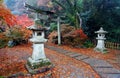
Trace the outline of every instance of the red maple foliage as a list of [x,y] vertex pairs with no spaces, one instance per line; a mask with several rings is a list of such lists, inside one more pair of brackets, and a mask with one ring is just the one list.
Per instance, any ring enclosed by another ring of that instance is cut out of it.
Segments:
[[79,30],[75,30],[75,34],[79,35],[81,39],[81,40],[86,39],[88,38],[86,34],[84,33],[82,29],[77,29]]
[[27,27],[28,26],[33,25],[33,21],[31,19],[30,20],[26,14],[25,16],[25,14],[20,16],[16,15],[16,16],[12,14],[10,10],[3,5],[0,5],[0,17],[3,18],[6,23],[10,26],[18,25],[23,27]]
[[16,15],[17,25],[24,27],[27,27],[33,25],[34,21],[33,23],[33,19],[32,21],[27,15],[24,14],[20,16]]
[[3,5],[0,4],[0,17],[4,19],[6,23],[10,26],[14,26],[16,23],[16,17],[12,14],[10,10]]

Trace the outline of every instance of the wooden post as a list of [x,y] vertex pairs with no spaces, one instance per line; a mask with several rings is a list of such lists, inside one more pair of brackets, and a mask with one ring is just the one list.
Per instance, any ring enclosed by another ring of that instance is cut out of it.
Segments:
[[58,37],[58,45],[61,45],[61,38],[60,25],[60,17],[58,17],[57,20],[57,25]]

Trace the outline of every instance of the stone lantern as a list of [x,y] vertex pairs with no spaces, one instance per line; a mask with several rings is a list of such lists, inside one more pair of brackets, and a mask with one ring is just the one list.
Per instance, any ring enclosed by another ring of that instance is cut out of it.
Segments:
[[44,59],[45,61],[46,59],[46,57],[44,51],[44,43],[48,40],[44,38],[44,30],[46,29],[42,28],[39,28],[41,29],[31,29],[33,32],[33,37],[28,41],[31,41],[33,44],[33,51],[32,56],[27,60],[32,64],[37,63]]
[[107,48],[106,50],[104,42],[106,40],[105,35],[107,32],[106,30],[105,32],[101,26],[100,30],[95,32],[95,33],[99,34],[96,36],[99,36],[95,39],[97,39],[97,45],[94,49],[95,51],[105,53],[107,52]]
[[26,66],[27,70],[31,73],[34,73],[32,72],[36,73],[40,72],[44,72],[53,67],[53,65],[48,58],[46,58],[44,50],[44,44],[47,40],[46,38],[45,40],[45,35],[44,31],[47,29],[42,27],[40,28],[38,28],[35,22],[38,21],[37,16],[37,12],[36,14],[36,18],[34,22],[34,25],[28,27],[28,29],[29,29],[33,32],[32,36],[33,37],[28,40],[33,43],[32,49],[33,48],[32,56],[28,58],[28,60]]
[[[35,15],[34,25],[28,27],[28,29],[29,29],[33,32],[32,37],[30,40],[33,44],[32,48],[33,48],[32,56],[28,58],[28,60],[26,66],[27,70],[31,73],[36,73],[34,74],[44,72],[48,70],[49,70],[54,67],[54,66],[48,58],[46,58],[44,50],[44,43],[48,40],[46,39],[45,38],[45,30],[47,30],[47,27],[40,27],[37,23],[42,19],[44,19],[45,22],[48,18],[47,16],[51,14],[54,14],[50,9],[44,6],[45,7],[41,6],[34,6],[37,5],[37,0],[33,1],[34,0],[26,0],[26,3],[24,4],[26,8],[27,6],[28,10],[28,11],[33,12],[34,12],[36,16]],[[39,17],[40,19],[37,18]]]

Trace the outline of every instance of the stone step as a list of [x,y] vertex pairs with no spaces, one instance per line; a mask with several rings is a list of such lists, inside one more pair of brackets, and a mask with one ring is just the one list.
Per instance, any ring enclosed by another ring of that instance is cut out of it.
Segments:
[[92,58],[88,58],[90,59],[84,59],[83,61],[89,64],[94,67],[102,67],[100,66],[105,67],[112,67],[112,65],[103,60]]
[[85,55],[80,55],[82,56],[75,57],[75,59],[80,60],[88,59],[89,57]]
[[68,53],[69,53],[69,51],[63,50],[62,53],[65,53],[63,54]]
[[109,74],[120,74],[120,71],[114,68],[92,68],[94,69],[98,72],[100,73]]
[[69,56],[74,54],[76,53],[71,52],[67,52],[69,53],[65,53],[65,55]]
[[72,54],[69,56],[73,58],[77,57],[82,56],[81,54],[77,53],[73,54]]
[[106,74],[100,73],[101,77],[102,78],[120,78],[120,74]]

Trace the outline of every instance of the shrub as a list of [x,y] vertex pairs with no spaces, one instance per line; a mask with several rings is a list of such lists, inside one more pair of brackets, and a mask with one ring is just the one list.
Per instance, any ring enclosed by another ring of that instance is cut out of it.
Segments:
[[22,30],[18,27],[17,26],[9,28],[8,28],[5,33],[5,35],[11,39],[11,40],[21,38],[23,38],[23,32],[20,31]]
[[[62,44],[69,45],[74,47],[79,46],[79,47],[83,47],[84,42],[87,40],[87,35],[85,34],[84,33],[82,29],[74,30],[76,29],[72,26],[70,26],[66,24],[62,24],[61,27],[61,34]],[[51,34],[53,35],[50,35],[51,37],[50,36],[51,42],[56,43],[57,41],[57,31],[56,34],[52,32]],[[51,40],[51,38],[52,38],[52,39]]]
[[9,38],[9,41],[8,46],[12,47],[19,44],[24,43],[26,43],[27,42],[29,37],[30,37],[31,33],[31,31],[30,31],[25,28],[18,26],[13,26],[15,27],[8,28],[5,33],[5,36]]
[[5,48],[3,47],[7,46],[7,44],[9,40],[7,37],[5,37],[3,33],[0,33],[0,48]]
[[57,24],[55,23],[50,23],[50,32],[58,30],[57,29]]
[[90,40],[86,40],[83,45],[84,46],[87,48],[89,48],[94,47],[94,45]]
[[64,44],[70,45],[76,47],[76,46],[79,47],[83,47],[83,43],[87,40],[87,35],[85,35],[82,29],[77,29],[79,30],[74,30],[70,31],[63,35],[62,34],[63,39],[64,40],[62,40]]

